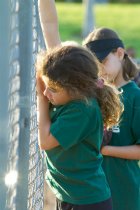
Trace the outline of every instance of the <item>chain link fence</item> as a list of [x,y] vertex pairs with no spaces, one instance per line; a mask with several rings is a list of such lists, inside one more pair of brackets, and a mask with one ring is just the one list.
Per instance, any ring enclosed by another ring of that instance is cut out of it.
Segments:
[[35,77],[35,66],[36,56],[40,48],[44,48],[44,44],[40,27],[37,6],[37,0],[28,1],[18,0],[1,0],[0,5],[0,23],[1,29],[5,27],[3,33],[0,37],[1,53],[0,52],[1,75],[0,82],[3,89],[0,93],[0,101],[2,102],[0,106],[0,131],[1,158],[2,164],[0,168],[0,185],[1,189],[0,206],[1,210],[7,209],[8,210],[42,210],[43,208],[44,169],[43,156],[38,147],[37,138],[37,127],[36,104]]

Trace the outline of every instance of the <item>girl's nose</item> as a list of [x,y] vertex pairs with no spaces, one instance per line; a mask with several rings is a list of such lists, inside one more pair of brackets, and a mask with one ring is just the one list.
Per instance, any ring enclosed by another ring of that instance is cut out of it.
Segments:
[[49,98],[50,98],[51,94],[48,88],[46,88],[43,93],[44,95],[45,96]]

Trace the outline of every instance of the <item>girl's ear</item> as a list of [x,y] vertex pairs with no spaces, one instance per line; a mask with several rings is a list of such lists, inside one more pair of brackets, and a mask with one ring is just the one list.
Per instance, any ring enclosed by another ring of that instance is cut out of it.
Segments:
[[126,51],[122,48],[121,47],[117,48],[117,52],[116,50],[117,55],[120,60],[123,60],[125,52]]

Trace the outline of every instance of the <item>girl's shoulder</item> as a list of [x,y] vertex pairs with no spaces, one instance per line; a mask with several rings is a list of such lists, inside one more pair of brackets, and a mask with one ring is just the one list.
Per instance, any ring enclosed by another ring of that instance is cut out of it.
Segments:
[[136,95],[140,95],[140,89],[134,81],[130,81],[130,82],[121,87],[120,89],[123,95],[127,94],[125,95],[129,94],[130,97],[134,95],[135,96]]
[[87,115],[89,115],[89,116],[94,113],[98,113],[99,112],[100,114],[100,109],[97,101],[94,97],[93,99],[89,99],[88,101],[80,100],[75,100],[68,103],[64,105],[59,107],[61,110],[62,111],[70,110],[77,111],[84,113]]
[[133,81],[132,83],[131,81],[131,87],[130,92],[131,94],[134,98],[134,100],[138,100],[140,103],[140,89],[137,84]]
[[140,107],[140,89],[134,81],[132,81],[130,82],[124,86],[122,88],[122,97],[124,102],[127,103],[128,106],[129,104],[134,107],[135,106],[136,106]]

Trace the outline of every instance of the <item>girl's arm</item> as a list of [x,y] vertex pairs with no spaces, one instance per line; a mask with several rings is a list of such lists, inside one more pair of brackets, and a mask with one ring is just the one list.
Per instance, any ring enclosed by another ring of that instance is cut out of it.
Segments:
[[140,145],[123,146],[114,146],[106,145],[108,146],[103,146],[101,149],[101,153],[105,156],[109,156],[119,158],[134,160],[140,160]]
[[59,27],[58,22],[57,13],[55,5],[55,0],[38,0],[39,15],[40,17],[41,26],[43,33],[44,38],[47,49],[55,47],[62,44],[61,43],[61,42],[59,34]]
[[45,150],[49,150],[53,148],[58,146],[59,144],[59,142],[51,135],[50,130],[51,123],[49,113],[49,102],[46,96],[44,96],[43,91],[44,93],[45,86],[41,78],[39,77],[37,77],[37,111],[38,129],[38,137],[39,145],[40,149]]

